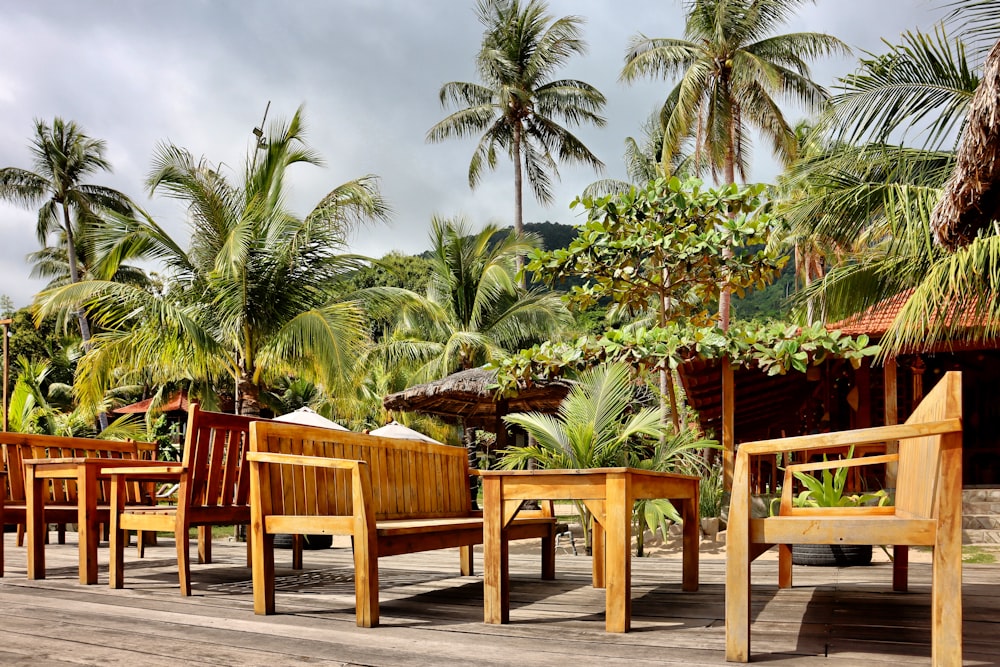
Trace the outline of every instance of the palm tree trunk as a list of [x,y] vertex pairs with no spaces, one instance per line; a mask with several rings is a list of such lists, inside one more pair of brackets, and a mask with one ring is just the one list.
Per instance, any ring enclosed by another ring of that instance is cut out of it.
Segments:
[[[731,299],[731,290],[727,283],[720,292],[719,305],[719,327],[724,331],[728,331],[730,321]],[[733,130],[731,128],[730,135],[730,141],[727,150],[725,165],[725,176],[727,184],[735,183],[735,158],[733,142],[735,139]],[[734,256],[734,252],[731,247],[727,246],[723,250],[723,259],[728,260]],[[728,275],[724,276],[728,279]]]
[[260,409],[259,388],[253,381],[251,374],[246,371],[241,371],[237,384],[237,394],[239,402],[239,414],[246,416],[260,417]]
[[[513,127],[512,154],[512,159],[514,166],[514,194],[515,198],[514,225],[515,233],[519,236],[524,233],[523,218],[523,173],[520,146],[522,134],[522,128],[520,122],[516,122]],[[519,283],[522,288],[526,288],[526,278],[522,272],[524,264],[524,258],[519,252],[516,257],[516,269],[520,276]]]
[[[79,273],[75,245],[75,241],[69,211],[66,205],[62,203],[62,209],[67,242],[67,254],[71,283],[79,283]],[[82,348],[86,354],[91,348],[91,334],[85,310],[81,308],[75,311],[81,334]],[[98,415],[101,431],[107,429],[109,424],[106,413],[102,410]]]

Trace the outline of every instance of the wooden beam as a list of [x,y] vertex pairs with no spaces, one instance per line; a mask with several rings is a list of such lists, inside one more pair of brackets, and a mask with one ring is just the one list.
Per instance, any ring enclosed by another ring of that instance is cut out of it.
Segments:
[[735,390],[734,371],[730,361],[727,357],[722,364],[722,434],[724,489],[732,490],[733,474],[735,459],[735,436],[734,432],[735,418]]

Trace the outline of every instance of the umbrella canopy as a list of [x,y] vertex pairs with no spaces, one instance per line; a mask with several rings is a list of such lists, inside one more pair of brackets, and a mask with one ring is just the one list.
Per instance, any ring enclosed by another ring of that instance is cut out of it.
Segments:
[[552,380],[536,383],[519,391],[515,395],[502,399],[496,397],[497,371],[487,371],[484,367],[456,372],[443,379],[411,387],[403,391],[388,395],[383,400],[383,407],[393,411],[410,411],[435,415],[450,423],[461,421],[467,426],[494,429],[504,415],[517,412],[535,412],[555,413],[570,390],[572,383],[566,380]]
[[294,411],[275,418],[274,420],[278,421],[325,428],[344,431],[350,430],[337,423],[320,415],[309,407],[302,407]]
[[389,423],[379,428],[370,431],[370,435],[392,438],[414,440],[437,444],[444,444],[393,420]]

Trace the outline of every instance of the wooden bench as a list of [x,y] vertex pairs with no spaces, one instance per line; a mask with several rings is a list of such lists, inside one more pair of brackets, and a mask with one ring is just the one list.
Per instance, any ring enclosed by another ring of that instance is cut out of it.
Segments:
[[[64,542],[65,523],[77,523],[79,532],[80,576],[81,583],[95,583],[97,575],[96,549],[99,525],[109,521],[110,497],[110,479],[96,476],[97,468],[80,463],[96,460],[103,464],[138,465],[136,461],[155,457],[156,444],[9,432],[2,432],[0,438],[7,477],[4,522],[18,525],[18,544],[26,528],[28,536],[28,557],[27,574],[29,579],[41,579],[45,577],[44,548],[48,523],[60,525],[60,543]],[[132,485],[125,489],[125,501],[131,503],[151,503],[151,489]],[[36,468],[44,468],[47,462],[75,469],[54,478],[36,477]],[[31,507],[36,504],[40,505],[32,525],[28,525]],[[85,468],[91,473],[85,478],[80,476]],[[81,496],[81,486],[86,489]]]
[[[251,529],[254,605],[257,614],[271,614],[275,611],[274,535],[279,533],[348,535],[353,538],[357,626],[368,627],[378,626],[378,557],[453,547],[459,547],[462,575],[472,575],[472,546],[483,543],[483,515],[471,509],[467,453],[462,448],[275,422],[251,424],[250,482],[251,486]],[[507,532],[510,539],[540,538],[542,542],[542,578],[554,578],[555,521],[550,504],[541,510],[521,513]]]
[[[932,664],[936,666],[962,665],[962,533],[962,424],[961,373],[949,371],[919,405],[905,424],[742,444],[737,452],[727,536],[726,615],[726,649],[728,661],[747,662],[750,656],[750,561],[774,545],[780,545],[779,587],[791,586],[791,564],[787,544],[919,545],[933,548],[933,569],[931,615]],[[899,453],[796,466],[800,471],[880,464],[898,465],[894,507],[792,508],[789,488],[778,516],[752,519],[749,480],[752,456],[897,441]],[[893,588],[906,590],[906,557],[894,559]]]
[[[256,418],[204,411],[195,403],[190,407],[181,464],[166,464],[157,468],[124,468],[107,471],[112,480],[110,583],[111,588],[122,588],[124,583],[124,550],[127,530],[171,532],[175,535],[181,595],[190,595],[190,527],[198,527],[198,558],[200,563],[211,563],[211,527],[219,525],[248,525],[250,520],[249,497],[249,475],[245,464],[249,427]],[[173,482],[179,485],[175,503],[146,507],[129,507],[125,505],[129,483],[137,481]]]

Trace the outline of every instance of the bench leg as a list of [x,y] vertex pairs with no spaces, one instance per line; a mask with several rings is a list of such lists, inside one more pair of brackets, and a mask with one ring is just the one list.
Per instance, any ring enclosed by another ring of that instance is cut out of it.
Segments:
[[473,546],[467,545],[465,546],[460,546],[460,570],[462,576],[474,576]]
[[121,483],[112,485],[109,530],[109,587],[115,589],[121,589],[123,585],[125,544],[127,536],[125,531],[121,527],[121,514],[124,508],[124,494]]
[[274,535],[263,532],[260,522],[256,521],[251,525],[248,541],[252,551],[252,571],[254,610],[256,614],[265,615],[275,613],[274,546]]
[[301,534],[294,534],[292,537],[292,545],[291,549],[292,553],[292,570],[302,570],[304,566],[303,560],[304,542],[304,536]]

